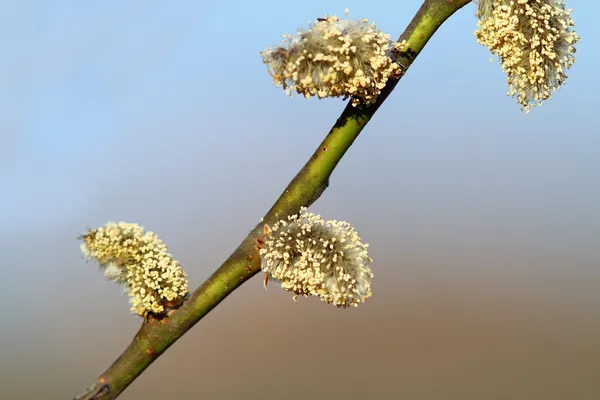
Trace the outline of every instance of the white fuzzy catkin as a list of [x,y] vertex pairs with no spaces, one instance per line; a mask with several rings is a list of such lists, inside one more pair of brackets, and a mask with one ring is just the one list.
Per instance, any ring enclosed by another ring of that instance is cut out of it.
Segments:
[[354,106],[373,103],[390,78],[399,76],[401,71],[400,66],[389,57],[394,48],[394,43],[390,40],[390,36],[379,31],[374,23],[369,24],[366,19],[358,21],[350,20],[340,20],[335,16],[326,16],[311,24],[308,30],[298,32],[297,36],[284,35],[285,40],[280,46],[272,47],[261,52],[262,57],[276,86],[282,86],[290,96],[293,90],[306,97],[317,96],[318,98],[333,97],[351,98]]
[[478,0],[477,15],[480,19],[475,35],[479,43],[489,48],[492,53],[499,56],[502,67],[506,74],[509,87],[508,95],[515,97],[520,104],[522,110],[529,112],[531,107],[540,105],[565,83],[567,76],[566,71],[571,68],[575,60],[575,45],[580,39],[573,29],[574,23],[570,15],[571,10],[566,8],[561,0]]
[[291,216],[274,224],[267,236],[259,252],[262,260],[261,268],[270,278],[281,282],[283,288],[297,295],[313,295],[340,308],[351,306],[357,306],[371,295],[371,280],[373,276],[369,266],[372,261],[367,252],[368,245],[363,243],[353,228],[346,222],[332,220],[327,222],[318,215],[307,212],[306,208],[302,208],[299,214]]
[[152,232],[144,232],[143,228],[136,224],[121,222],[110,222],[105,225],[82,236],[81,249],[84,255],[97,261],[104,270],[105,277],[118,283],[122,284],[130,297],[132,312],[145,317],[148,313],[160,314],[165,311],[165,306],[184,298],[189,291],[186,274],[181,268],[179,264],[167,251],[166,245]]

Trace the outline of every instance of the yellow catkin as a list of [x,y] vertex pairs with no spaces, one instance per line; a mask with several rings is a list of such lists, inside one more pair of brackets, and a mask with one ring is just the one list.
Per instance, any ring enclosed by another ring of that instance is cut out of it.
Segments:
[[105,277],[123,285],[130,298],[132,312],[142,316],[152,313],[159,314],[165,312],[165,305],[181,299],[189,292],[187,277],[177,261],[168,253],[166,245],[152,232],[144,232],[143,228],[136,224],[121,222],[110,222],[105,225],[82,236],[81,249],[84,255],[97,261],[104,270]]
[[334,97],[351,98],[354,106],[374,103],[389,79],[400,75],[402,68],[389,57],[395,48],[390,36],[378,30],[374,23],[369,24],[367,20],[340,20],[335,16],[326,16],[313,23],[308,30],[298,32],[297,36],[284,35],[285,41],[279,46],[269,48],[260,53],[276,86],[282,86],[290,96],[293,91],[308,98],[314,96],[319,98]]
[[523,110],[528,112],[531,107],[540,105],[565,83],[567,76],[566,72],[575,62],[575,45],[580,39],[573,29],[574,23],[570,15],[571,10],[566,8],[561,0],[479,0],[477,14],[480,19],[475,35],[479,43],[489,48],[492,53],[499,56],[502,67],[506,74],[509,87],[508,95],[515,97]]
[[347,222],[337,221],[325,221],[320,216],[307,212],[306,208],[302,208],[299,213],[277,223],[271,228],[260,251],[262,262],[261,268],[270,278],[281,282],[281,287],[298,295],[306,296],[311,295],[320,297],[324,301],[341,308],[357,306],[371,296],[371,281],[373,275],[368,265],[372,262],[367,252],[368,245],[363,243],[357,233]]

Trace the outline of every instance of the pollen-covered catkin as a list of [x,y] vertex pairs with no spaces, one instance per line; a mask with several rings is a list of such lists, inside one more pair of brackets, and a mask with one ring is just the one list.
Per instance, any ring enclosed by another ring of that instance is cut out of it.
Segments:
[[390,78],[399,76],[401,68],[390,56],[395,47],[389,36],[379,31],[374,23],[369,24],[367,19],[358,21],[350,20],[341,20],[334,16],[326,16],[311,24],[307,31],[299,31],[296,36],[284,35],[285,40],[280,46],[272,47],[261,52],[262,57],[275,84],[282,87],[290,95],[293,90],[306,97],[317,96],[318,98],[333,97],[351,98],[354,106],[373,103]]
[[104,271],[105,277],[123,285],[130,298],[132,312],[142,316],[150,313],[159,314],[165,312],[165,306],[184,298],[189,291],[187,277],[177,261],[168,253],[166,245],[152,232],[144,232],[143,228],[136,224],[121,222],[110,222],[105,225],[82,236],[81,249],[84,255],[91,259],[95,259]]
[[492,53],[498,55],[503,69],[507,75],[509,90],[507,94],[516,98],[522,109],[528,112],[531,107],[540,105],[565,83],[567,76],[566,72],[575,62],[575,45],[580,39],[573,29],[574,25],[570,9],[566,9],[562,0],[478,0],[477,15],[480,19],[475,35],[479,43],[489,48]]
[[302,208],[299,214],[291,216],[274,224],[266,238],[259,252],[262,260],[261,268],[270,278],[281,282],[283,288],[297,295],[311,295],[318,296],[324,301],[339,307],[357,306],[371,295],[371,280],[373,276],[369,266],[372,261],[367,252],[368,245],[362,242],[355,230],[346,222],[331,220],[326,222],[318,215],[307,212],[306,208]]

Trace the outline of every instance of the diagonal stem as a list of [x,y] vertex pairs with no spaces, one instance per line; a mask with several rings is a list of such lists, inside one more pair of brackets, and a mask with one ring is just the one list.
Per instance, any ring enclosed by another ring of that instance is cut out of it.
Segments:
[[[375,103],[367,107],[353,107],[349,103],[326,137],[308,161],[291,182],[263,219],[219,268],[198,288],[192,293],[182,306],[163,319],[150,318],[146,320],[130,344],[121,355],[78,399],[114,399],[154,361],[177,340],[239,286],[260,271],[260,259],[256,248],[257,240],[262,236],[264,224],[271,224],[289,215],[297,213],[302,206],[309,206],[321,195],[328,185],[329,177],[343,156],[378,109],[399,82],[400,78],[389,81]],[[399,39],[407,43],[396,59],[406,70],[411,64],[443,22],[471,0],[426,0]]]

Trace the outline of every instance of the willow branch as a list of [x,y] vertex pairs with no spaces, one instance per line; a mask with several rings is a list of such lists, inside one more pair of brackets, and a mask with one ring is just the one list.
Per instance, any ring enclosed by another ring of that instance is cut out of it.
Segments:
[[[239,286],[260,271],[260,260],[256,245],[263,232],[263,224],[272,224],[289,215],[297,213],[302,206],[308,206],[318,199],[328,185],[329,178],[334,169],[374,114],[398,83],[400,77],[389,81],[375,103],[367,107],[354,107],[349,104],[318,148],[257,226],[252,231],[222,265],[198,288],[188,298],[181,307],[162,319],[149,318],[143,324],[131,343],[117,360],[109,367],[79,399],[114,399],[154,361],[185,333]],[[399,39],[408,43],[399,54],[396,60],[406,71],[442,23],[471,0],[426,0]]]

